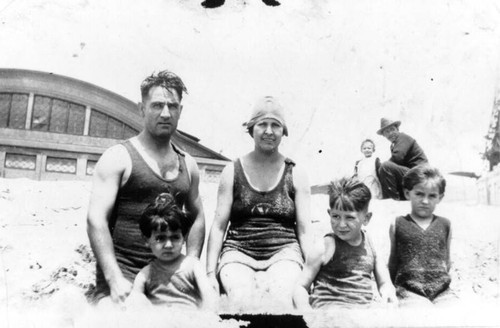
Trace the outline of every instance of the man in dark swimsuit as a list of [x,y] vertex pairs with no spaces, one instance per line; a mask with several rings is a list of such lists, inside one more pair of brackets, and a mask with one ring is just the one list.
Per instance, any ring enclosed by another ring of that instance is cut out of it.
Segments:
[[376,133],[382,135],[391,142],[391,158],[387,161],[382,163],[378,171],[380,183],[382,188],[383,199],[391,198],[397,200],[404,200],[405,198],[402,186],[403,177],[409,169],[421,164],[428,162],[427,158],[422,149],[418,144],[415,139],[404,133],[399,131],[400,121],[393,121],[386,118],[381,118],[381,127]]
[[109,148],[104,152],[96,166],[87,219],[87,230],[91,246],[97,259],[95,301],[99,301],[108,295],[113,303],[123,303],[130,294],[134,277],[149,261],[152,255],[146,246],[139,230],[138,220],[144,208],[162,192],[171,192],[175,197],[178,205],[186,209],[193,223],[191,230],[187,238],[187,254],[199,257],[203,246],[205,231],[205,222],[203,208],[199,192],[199,172],[196,162],[192,157],[178,149],[171,142],[171,137],[175,133],[182,110],[181,99],[186,89],[181,79],[170,71],[163,71],[145,79],[141,85],[142,102],[138,106],[144,121],[144,127],[139,135]]

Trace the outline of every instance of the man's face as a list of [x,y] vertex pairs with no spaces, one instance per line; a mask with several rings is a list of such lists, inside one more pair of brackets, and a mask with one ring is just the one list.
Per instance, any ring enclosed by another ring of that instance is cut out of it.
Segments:
[[382,131],[383,136],[389,140],[390,142],[394,142],[397,138],[399,134],[399,132],[398,127],[397,127],[393,125],[388,127]]
[[145,131],[154,137],[162,139],[163,138],[170,138],[176,130],[182,110],[182,106],[180,103],[179,97],[176,91],[172,89],[167,89],[160,86],[155,86],[150,89],[147,97],[143,101],[141,105],[141,109],[144,120]]

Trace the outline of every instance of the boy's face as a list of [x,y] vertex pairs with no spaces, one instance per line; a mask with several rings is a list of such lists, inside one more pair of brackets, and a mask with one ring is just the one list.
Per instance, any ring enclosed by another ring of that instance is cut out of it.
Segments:
[[180,229],[173,231],[169,229],[165,231],[161,231],[157,230],[152,232],[151,236],[148,240],[148,244],[151,249],[154,256],[160,260],[164,262],[172,262],[180,256],[182,248],[184,241],[184,237]]
[[336,236],[352,245],[359,245],[362,239],[361,233],[361,229],[363,225],[367,225],[370,219],[372,214],[366,211],[344,211],[335,209],[327,209],[330,216],[330,220],[333,231]]
[[374,147],[372,143],[370,142],[366,142],[362,145],[361,150],[361,151],[364,155],[364,156],[368,158],[371,157],[374,151]]
[[418,219],[427,219],[431,218],[436,206],[441,200],[444,195],[439,193],[439,189],[436,183],[429,180],[418,184],[414,186],[412,190],[405,190],[405,194],[406,198],[410,200],[411,204],[411,212],[412,216]]

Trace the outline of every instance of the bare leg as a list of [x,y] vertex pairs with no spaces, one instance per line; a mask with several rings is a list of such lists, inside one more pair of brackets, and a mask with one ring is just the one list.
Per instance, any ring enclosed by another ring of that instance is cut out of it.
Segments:
[[268,299],[263,301],[273,305],[270,309],[280,312],[289,312],[293,310],[292,294],[299,275],[301,271],[301,268],[299,264],[293,261],[286,260],[282,260],[277,262],[267,269],[265,279],[268,285]]
[[224,265],[220,271],[220,280],[223,288],[227,295],[229,303],[233,309],[239,312],[246,312],[251,311],[256,308],[257,304],[255,304],[255,291],[256,287],[255,280],[255,271],[246,265],[238,263],[231,263]]

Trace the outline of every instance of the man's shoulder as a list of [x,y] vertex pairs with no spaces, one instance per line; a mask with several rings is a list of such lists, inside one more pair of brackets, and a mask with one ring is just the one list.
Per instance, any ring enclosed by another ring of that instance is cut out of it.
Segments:
[[401,140],[410,141],[414,141],[415,139],[409,135],[403,132],[400,132],[398,138]]

